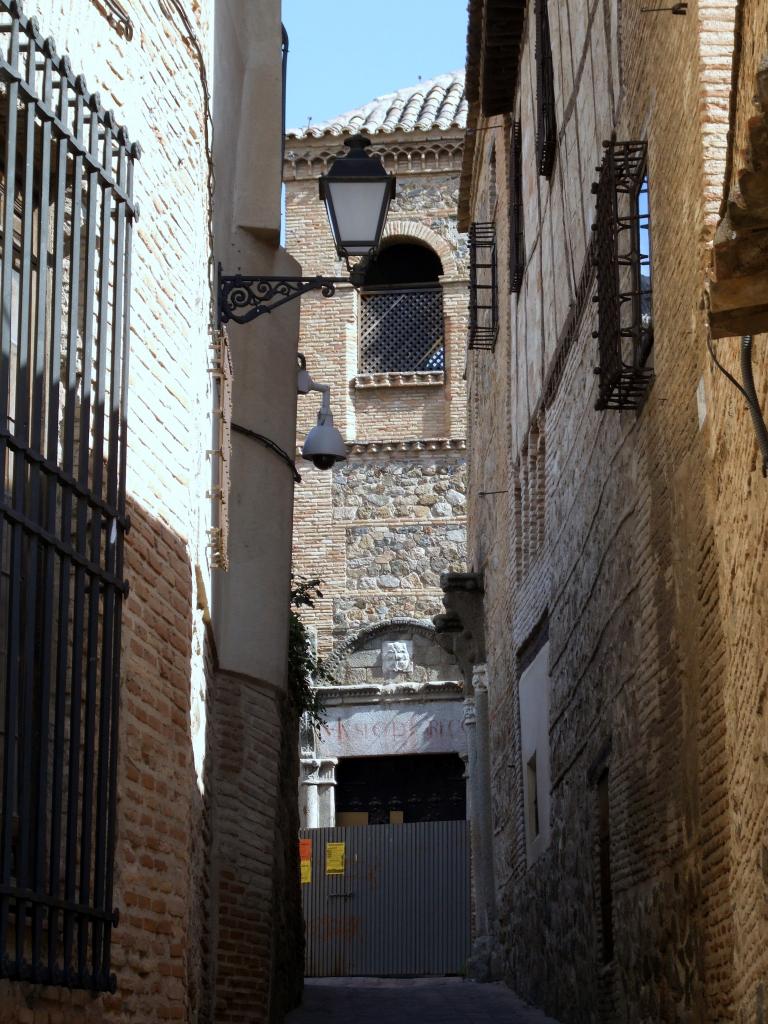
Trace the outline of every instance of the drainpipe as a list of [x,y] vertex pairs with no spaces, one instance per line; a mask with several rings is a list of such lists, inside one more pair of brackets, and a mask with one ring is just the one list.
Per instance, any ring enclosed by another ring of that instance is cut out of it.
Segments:
[[475,696],[469,696],[464,699],[463,722],[467,745],[467,815],[470,821],[470,836],[472,872],[474,886],[476,922],[479,934],[487,934],[487,927],[485,876],[481,869],[482,859],[480,820],[477,815],[479,804],[477,788],[479,780],[477,761]]
[[286,95],[287,85],[287,70],[289,47],[289,37],[285,26],[281,24],[282,38],[282,138],[281,161],[281,177],[285,153],[286,121],[286,107],[287,99]]
[[473,676],[473,695],[464,700],[464,725],[467,741],[468,761],[470,831],[478,938],[489,937],[495,929],[496,912],[491,799],[488,698],[486,664],[474,665]]
[[486,664],[479,664],[474,666],[473,675],[474,709],[476,722],[475,737],[476,784],[473,788],[473,806],[479,834],[479,847],[478,876],[482,878],[482,885],[484,896],[485,934],[489,936],[495,931],[496,908],[491,787],[489,708]]

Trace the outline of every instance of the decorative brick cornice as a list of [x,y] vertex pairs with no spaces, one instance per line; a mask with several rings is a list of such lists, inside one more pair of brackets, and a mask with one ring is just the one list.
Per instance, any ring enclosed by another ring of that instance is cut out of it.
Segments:
[[448,451],[466,451],[466,439],[429,439],[362,441],[347,441],[347,450],[356,455],[404,452],[402,453]]
[[[446,171],[458,173],[462,167],[464,140],[464,132],[456,128],[443,131],[437,130],[424,132],[400,133],[385,136],[373,134],[371,150],[381,158],[386,170],[404,176],[411,174]],[[287,139],[284,163],[284,180],[316,179],[319,175],[327,173],[331,163],[346,151],[340,138],[324,136],[319,138]]]
[[351,381],[352,386],[357,389],[366,389],[397,387],[409,387],[438,386],[444,384],[444,371],[416,371],[414,372],[391,372],[364,374],[358,374]]

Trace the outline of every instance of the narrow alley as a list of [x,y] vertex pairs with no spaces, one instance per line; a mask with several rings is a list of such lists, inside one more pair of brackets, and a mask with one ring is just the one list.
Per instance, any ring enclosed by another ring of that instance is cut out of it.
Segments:
[[391,979],[362,978],[309,979],[306,983],[304,1005],[287,1016],[286,1024],[323,1024],[331,1021],[335,1024],[402,1024],[416,1020],[421,1024],[528,1024],[556,1024],[553,1020],[524,1003],[502,984],[481,984],[456,978]]

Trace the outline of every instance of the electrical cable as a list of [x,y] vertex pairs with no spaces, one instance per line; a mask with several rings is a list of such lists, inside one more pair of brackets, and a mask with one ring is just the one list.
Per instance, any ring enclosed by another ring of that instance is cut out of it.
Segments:
[[750,411],[758,443],[763,459],[763,475],[768,477],[768,429],[761,411],[754,381],[752,362],[752,352],[753,338],[749,335],[744,335],[741,342],[740,359],[741,369],[745,392],[748,396]]
[[746,401],[749,409],[763,461],[763,475],[768,477],[768,428],[762,413],[754,382],[752,363],[752,352],[753,338],[749,335],[744,335],[741,340],[740,359],[740,368],[744,382],[743,386],[718,360],[711,337],[707,336],[707,344],[710,355],[715,365],[720,371],[738,390]]
[[288,465],[292,472],[294,481],[297,483],[302,483],[302,478],[296,466],[295,462],[286,451],[269,438],[250,429],[233,422],[231,425],[232,430],[259,442],[276,454]]

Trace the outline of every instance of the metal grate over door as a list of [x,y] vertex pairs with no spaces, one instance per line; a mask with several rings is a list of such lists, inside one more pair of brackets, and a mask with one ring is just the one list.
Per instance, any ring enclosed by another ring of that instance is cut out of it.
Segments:
[[110,941],[116,913],[112,905],[122,600],[127,588],[123,578],[123,540],[127,525],[125,495],[128,356],[133,164],[139,152],[92,93],[15,2],[0,0],[0,185],[2,192],[0,291],[0,742],[2,797],[0,812],[0,977],[95,990],[115,989],[110,967]]
[[[305,973],[310,977],[455,975],[464,972],[470,949],[469,823],[463,820],[406,824],[301,830],[300,836],[311,841],[311,881],[302,885],[307,944]],[[326,874],[328,843],[344,843],[344,874]]]
[[443,371],[445,355],[442,288],[418,285],[410,288],[393,288],[369,289],[362,291],[360,299],[360,370],[364,373]]

